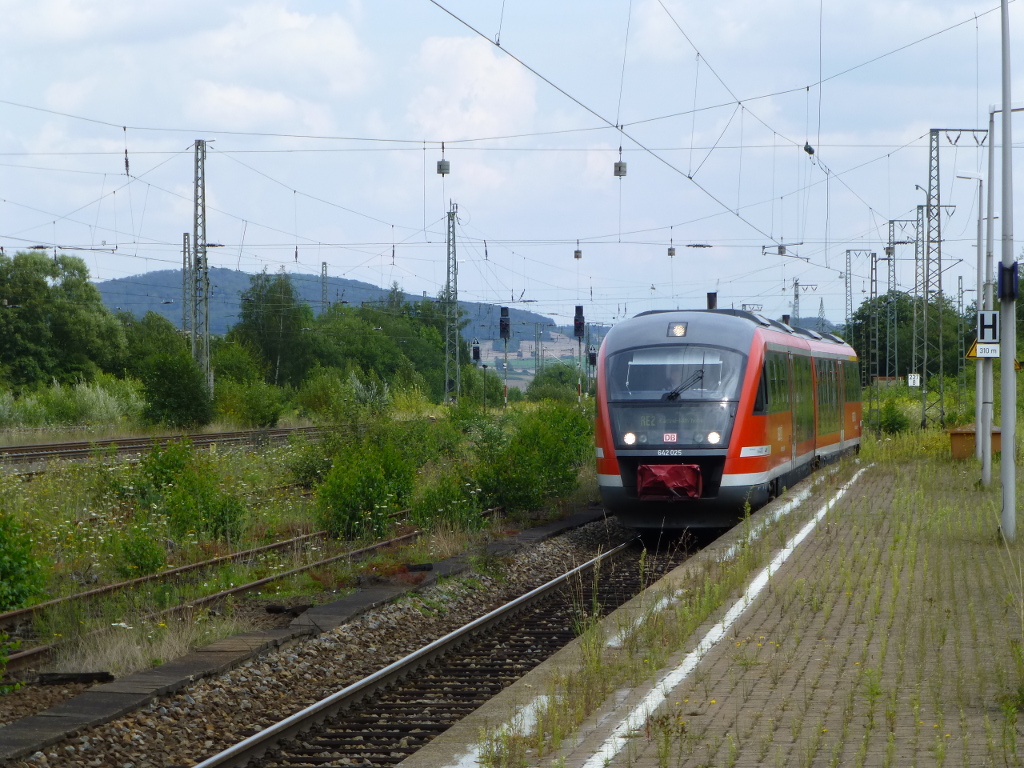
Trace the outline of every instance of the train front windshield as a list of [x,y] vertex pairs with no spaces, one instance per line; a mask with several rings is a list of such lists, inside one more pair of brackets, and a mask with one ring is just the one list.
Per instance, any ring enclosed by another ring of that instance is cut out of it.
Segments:
[[746,356],[734,351],[706,346],[692,345],[660,346],[634,349],[611,355],[606,370],[607,395],[616,444],[623,448],[658,448],[658,454],[673,455],[682,447],[723,448],[727,445],[740,393]]

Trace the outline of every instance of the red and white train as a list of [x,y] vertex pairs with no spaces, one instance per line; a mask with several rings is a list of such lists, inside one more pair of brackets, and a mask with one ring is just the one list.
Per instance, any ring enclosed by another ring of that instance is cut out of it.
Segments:
[[629,526],[643,531],[723,528],[737,523],[747,507],[754,510],[820,466],[860,447],[862,414],[859,364],[855,350],[837,336],[796,328],[747,311],[710,309],[646,312],[613,327],[603,341],[597,362],[596,445],[598,478],[603,505]]

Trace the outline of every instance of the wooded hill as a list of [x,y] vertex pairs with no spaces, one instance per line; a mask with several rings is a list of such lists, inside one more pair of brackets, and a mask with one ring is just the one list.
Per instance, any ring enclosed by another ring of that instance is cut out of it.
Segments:
[[[182,322],[182,273],[177,270],[161,270],[138,275],[95,283],[106,307],[113,312],[126,311],[140,318],[151,310],[180,327]],[[251,274],[240,271],[213,267],[210,271],[210,333],[223,336],[238,321],[240,296],[250,287]],[[380,302],[387,298],[390,289],[355,280],[328,277],[328,300],[331,304],[346,303],[357,308],[364,303]],[[498,339],[499,306],[475,302],[460,302],[462,317],[468,324],[463,331],[463,338]],[[534,336],[534,324],[541,324],[546,335],[548,326],[556,321],[537,313],[510,307],[513,337],[532,340]],[[310,305],[316,315],[321,312],[322,286],[318,275],[290,274],[291,282],[300,300]],[[421,301],[424,296],[402,292],[403,299],[411,304]],[[567,306],[564,313],[571,318],[575,307]]]

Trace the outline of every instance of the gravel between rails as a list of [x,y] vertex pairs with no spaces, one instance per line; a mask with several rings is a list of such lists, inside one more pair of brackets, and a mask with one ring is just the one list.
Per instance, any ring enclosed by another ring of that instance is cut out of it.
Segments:
[[613,521],[595,523],[523,550],[505,561],[500,578],[476,573],[409,595],[312,640],[253,659],[224,675],[199,681],[183,692],[156,700],[146,709],[83,732],[13,765],[23,768],[86,766],[90,768],[153,768],[174,765],[191,765],[392,662],[443,635],[620,542],[634,536]]

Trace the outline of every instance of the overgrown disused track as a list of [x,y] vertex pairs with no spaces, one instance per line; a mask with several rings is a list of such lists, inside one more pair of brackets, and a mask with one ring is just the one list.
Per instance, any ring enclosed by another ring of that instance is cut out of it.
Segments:
[[[185,573],[212,569],[225,562],[251,557],[268,551],[298,547],[311,540],[322,538],[324,534],[321,532],[302,536],[283,542],[175,569],[158,574],[55,600],[0,615],[0,627],[15,627],[19,624],[30,624],[33,618],[42,611],[55,608],[67,603],[85,600],[118,591],[128,590],[149,582],[179,578]],[[356,559],[366,554],[406,543],[418,537],[420,533],[416,531],[364,547],[323,558],[298,567],[149,614],[143,618],[155,620],[218,604],[231,597],[241,595],[261,589],[270,584],[343,559]],[[11,673],[34,669],[48,661],[56,648],[57,643],[46,643],[30,647],[10,654],[7,659],[7,671]]]
[[108,452],[119,455],[135,454],[170,443],[188,439],[195,447],[207,447],[213,445],[244,445],[284,441],[293,435],[317,432],[316,427],[299,427],[295,428],[262,429],[212,433],[192,433],[168,436],[155,436],[140,438],[124,438],[88,441],[77,441],[0,447],[0,464],[23,464],[48,461],[54,459],[82,459]]
[[243,766],[258,758],[261,766],[315,766],[333,764],[392,767],[570,642],[587,624],[624,603],[687,557],[682,551],[649,557],[635,545],[622,545],[448,635],[393,664],[199,764],[199,768],[219,766]]

